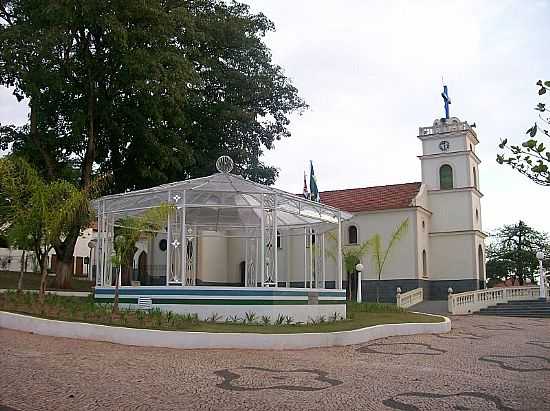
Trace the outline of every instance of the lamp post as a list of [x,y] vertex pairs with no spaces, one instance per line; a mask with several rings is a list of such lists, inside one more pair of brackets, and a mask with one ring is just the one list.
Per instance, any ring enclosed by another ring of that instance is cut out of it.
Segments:
[[363,264],[359,263],[355,266],[357,273],[358,280],[357,287],[357,302],[360,303],[362,302],[362,291],[361,286],[362,284],[361,275],[364,268]]
[[540,291],[539,295],[539,299],[546,299],[546,295],[545,282],[546,281],[543,266],[543,260],[545,256],[543,251],[540,251],[536,253],[536,257],[539,261],[539,291]]

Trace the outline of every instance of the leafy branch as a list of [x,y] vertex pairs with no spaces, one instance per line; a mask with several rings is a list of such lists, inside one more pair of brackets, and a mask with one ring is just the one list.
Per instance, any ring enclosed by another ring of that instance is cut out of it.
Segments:
[[[509,155],[502,153],[497,155],[496,163],[505,164],[510,166],[536,183],[543,186],[550,186],[550,152],[541,139],[536,139],[537,134],[542,133],[547,137],[550,137],[550,133],[547,126],[550,126],[550,112],[545,103],[539,102],[535,108],[539,113],[538,117],[543,125],[542,129],[536,121],[526,132],[528,139],[519,145],[512,145],[508,146],[508,139],[503,139],[499,145],[499,148],[508,151]],[[541,97],[550,89],[550,81],[543,81],[539,80],[536,85],[540,87],[538,93]]]

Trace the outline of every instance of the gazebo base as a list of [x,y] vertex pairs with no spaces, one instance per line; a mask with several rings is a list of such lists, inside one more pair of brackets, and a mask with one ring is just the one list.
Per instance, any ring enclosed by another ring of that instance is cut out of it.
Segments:
[[[120,304],[125,307],[136,308],[145,301],[151,303],[152,307],[181,314],[186,313],[196,313],[200,319],[215,319],[220,322],[237,317],[244,320],[246,314],[254,313],[258,321],[263,316],[268,316],[273,323],[280,315],[290,317],[293,322],[304,322],[315,321],[322,317],[328,319],[336,314],[338,318],[346,318],[346,291],[333,289],[250,287],[173,286],[150,286],[130,287],[124,286],[119,289]],[[115,287],[95,287],[95,299],[99,302],[111,302],[114,297]]]

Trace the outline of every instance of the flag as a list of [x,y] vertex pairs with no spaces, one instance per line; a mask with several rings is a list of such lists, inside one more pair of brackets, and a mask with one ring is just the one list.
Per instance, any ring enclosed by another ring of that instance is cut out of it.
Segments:
[[320,196],[317,184],[317,181],[314,172],[312,161],[310,159],[310,191],[311,189],[310,199],[314,201],[320,202]]
[[306,172],[304,172],[304,179],[303,194],[304,198],[308,199],[309,198],[309,194],[307,185],[306,176]]

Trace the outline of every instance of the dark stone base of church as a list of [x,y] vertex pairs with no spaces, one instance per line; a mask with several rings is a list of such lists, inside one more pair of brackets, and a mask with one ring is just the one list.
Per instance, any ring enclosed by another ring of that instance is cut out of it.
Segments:
[[453,293],[459,293],[463,292],[476,290],[480,288],[477,280],[473,279],[467,280],[451,280],[429,281],[430,285],[429,291],[429,295],[427,299],[432,300],[447,300],[448,296],[448,289],[451,288],[453,289]]
[[[362,280],[362,297],[363,301],[372,302],[376,302],[378,297],[378,301],[388,303],[396,303],[396,291],[398,287],[401,288],[401,292],[404,293],[417,288],[423,288],[424,292],[424,300],[447,300],[447,294],[449,286],[453,289],[453,293],[457,293],[479,289],[478,281],[474,279],[470,280],[446,280],[434,281],[418,279],[400,279],[396,280]],[[352,298],[356,299],[356,291],[354,286],[351,292]],[[348,291],[348,296],[350,292],[347,286],[347,280],[344,285]]]

